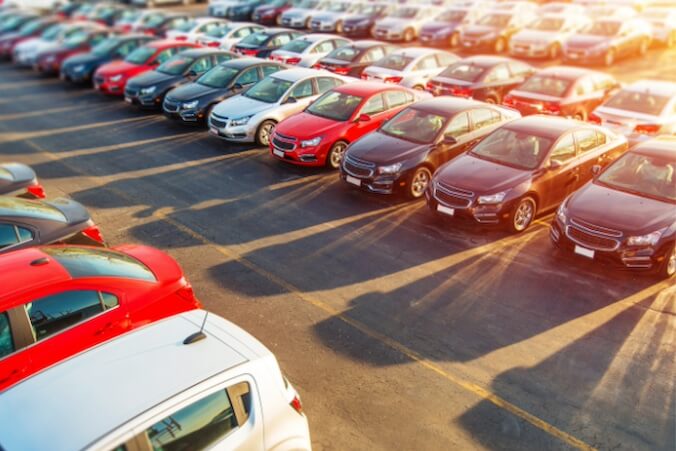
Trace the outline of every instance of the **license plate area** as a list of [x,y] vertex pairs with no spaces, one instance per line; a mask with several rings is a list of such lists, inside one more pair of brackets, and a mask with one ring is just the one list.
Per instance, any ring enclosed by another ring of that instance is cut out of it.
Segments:
[[282,151],[277,149],[273,149],[273,154],[278,157],[283,158],[285,157],[285,153]]
[[346,181],[351,184],[357,186],[361,186],[361,180],[357,178],[347,175],[346,177]]
[[583,256],[590,259],[594,259],[595,251],[575,244],[574,253]]
[[437,212],[450,216],[454,216],[455,212],[454,208],[447,207],[443,205],[439,204],[437,206]]

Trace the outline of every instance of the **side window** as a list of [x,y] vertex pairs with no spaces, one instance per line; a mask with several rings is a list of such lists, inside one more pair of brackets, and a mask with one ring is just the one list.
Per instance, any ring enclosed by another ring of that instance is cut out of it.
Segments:
[[457,138],[469,132],[469,122],[467,113],[460,113],[453,118],[450,122],[444,134],[450,136]]
[[335,48],[334,45],[333,41],[329,40],[319,44],[312,51],[312,53],[327,53],[331,51]]
[[247,36],[252,33],[250,32],[252,31],[251,28],[247,27],[245,27],[238,30],[233,34],[233,37],[238,38],[242,38]]
[[361,61],[362,62],[373,62],[379,60],[385,56],[384,48],[380,47],[376,47],[369,50],[362,56]]
[[591,150],[597,147],[596,130],[581,130],[574,132],[576,142],[581,153],[583,153]]
[[291,41],[292,37],[291,36],[287,34],[282,34],[284,35],[277,36],[273,41],[273,46],[281,46]]
[[97,291],[89,290],[69,291],[49,296],[27,304],[26,308],[36,341],[44,339],[78,323],[82,322],[89,318],[118,305],[118,300],[114,295],[108,294],[103,295]]
[[607,138],[605,134],[601,132],[597,131],[596,132],[596,136],[597,146],[601,146],[607,143]]
[[0,224],[0,249],[23,242],[30,241],[34,238],[33,233],[28,229],[10,224]]
[[15,347],[9,322],[8,315],[3,311],[0,315],[0,359],[8,355],[9,355],[15,351]]
[[19,238],[19,242],[23,242],[30,241],[34,239],[34,235],[31,231],[27,229],[22,227],[16,226],[16,230]]
[[367,101],[361,111],[361,114],[372,115],[380,113],[385,110],[385,105],[384,98],[382,94],[378,94]]
[[269,75],[279,71],[281,68],[278,66],[270,65],[266,65],[265,67],[264,65],[262,69],[263,73],[263,77],[267,77]]
[[341,84],[337,79],[329,77],[318,77],[317,80],[318,90],[320,94],[325,92],[338,86]]
[[570,160],[574,157],[576,153],[575,149],[575,145],[572,133],[569,133],[559,140],[551,154],[550,159],[557,162],[564,163]]
[[106,39],[107,36],[104,34],[100,34],[93,36],[90,43],[90,46],[93,47],[97,45],[105,39]]
[[470,112],[474,129],[477,130],[494,124],[500,121],[500,115],[494,111],[490,109],[484,108],[475,109]]
[[592,82],[589,78],[585,78],[577,82],[575,90],[577,96],[585,96],[594,93],[594,86]]
[[216,65],[221,63],[224,62],[231,60],[232,58],[230,55],[226,54],[217,54],[219,55],[215,55],[215,63]]
[[116,54],[120,56],[120,57],[124,57],[128,55],[131,51],[138,47],[140,43],[136,41],[130,41],[125,43],[124,43],[119,46],[116,51]]
[[430,55],[421,59],[415,66],[413,70],[416,71],[435,69],[438,68],[437,61],[434,55]]
[[237,419],[232,405],[226,390],[219,390],[168,416],[148,428],[145,432],[153,450],[199,450],[208,448],[238,427]]
[[385,94],[387,99],[388,107],[390,108],[394,108],[399,106],[404,105],[410,102],[406,92],[402,91],[387,91]]
[[516,61],[512,61],[514,62],[510,62],[509,67],[512,76],[517,77],[521,77],[526,75],[532,70],[529,66],[523,63]]
[[165,50],[158,54],[154,61],[156,61],[160,64],[164,63],[166,61],[172,56],[176,53],[177,49],[175,48],[171,48]]
[[450,54],[442,53],[436,54],[438,62],[438,67],[444,67],[444,68],[454,63],[457,59],[457,58]]
[[198,74],[204,73],[212,67],[212,61],[210,57],[204,57],[195,62],[191,67],[191,70]]
[[505,81],[510,79],[510,73],[506,65],[502,64],[492,69],[489,74],[485,78],[485,82],[498,82]]
[[294,87],[291,93],[291,97],[293,97],[297,99],[301,99],[312,96],[314,94],[313,89],[312,79],[308,79],[300,83]]
[[213,23],[209,23],[203,27],[202,32],[207,33],[217,30],[220,26],[220,24],[211,22]]
[[244,86],[253,83],[258,82],[259,78],[257,67],[253,67],[246,70],[241,74],[237,80],[237,84],[238,83]]

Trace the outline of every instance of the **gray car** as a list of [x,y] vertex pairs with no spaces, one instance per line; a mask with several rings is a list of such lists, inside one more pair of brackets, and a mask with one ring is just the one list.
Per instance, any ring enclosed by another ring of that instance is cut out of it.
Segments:
[[391,13],[391,15],[376,22],[373,32],[373,37],[381,40],[410,42],[414,40],[418,37],[423,24],[427,21],[439,15],[440,9],[426,5],[422,5],[404,4]]
[[296,6],[282,13],[280,20],[282,26],[286,27],[299,29],[308,28],[311,21],[312,16],[320,11],[325,10],[331,3],[327,1],[319,2],[319,0],[301,0],[301,2]]
[[44,188],[39,183],[36,174],[29,166],[19,163],[6,163],[0,165],[0,195],[16,195],[20,197],[33,198],[45,198]]
[[509,52],[512,56],[530,58],[540,58],[557,59],[560,55],[566,39],[591,24],[591,20],[583,15],[547,14],[540,17],[523,29],[514,34],[509,42]]
[[14,250],[39,245],[57,243],[85,244],[101,246],[105,244],[98,228],[94,223],[84,206],[77,202],[66,198],[60,198],[50,201],[29,200],[6,196],[0,196],[0,254]]

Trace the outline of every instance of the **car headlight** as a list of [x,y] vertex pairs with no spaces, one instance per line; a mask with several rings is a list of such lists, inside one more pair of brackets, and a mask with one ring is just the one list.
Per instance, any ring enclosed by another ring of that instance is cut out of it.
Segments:
[[501,203],[504,199],[507,193],[508,192],[504,191],[502,192],[496,193],[491,195],[487,195],[481,196],[478,199],[478,203],[481,204],[497,204]]
[[645,235],[639,236],[632,236],[628,238],[627,243],[628,246],[654,246],[659,240],[662,234],[663,230],[659,230]]
[[119,75],[111,76],[109,80],[114,83],[117,82],[118,82],[122,79],[122,75],[121,74]]
[[156,86],[152,86],[150,87],[144,88],[140,90],[140,94],[145,96],[146,95],[151,95],[156,92],[157,87]]
[[556,215],[556,216],[558,220],[561,224],[565,224],[567,219],[567,210],[564,203],[562,203],[558,209]]
[[302,148],[309,147],[313,147],[319,145],[322,140],[322,137],[317,137],[308,140],[304,140],[300,142]]
[[233,126],[240,126],[244,125],[248,123],[252,116],[246,116],[237,119],[233,119],[230,121],[230,125]]
[[85,66],[81,64],[81,65],[74,66],[73,69],[74,72],[81,72],[85,70]]
[[381,174],[394,174],[398,172],[401,169],[402,163],[397,163],[390,165],[386,166],[382,166],[378,168],[378,172]]
[[199,103],[199,101],[197,100],[186,103],[183,103],[181,108],[187,110],[196,108]]

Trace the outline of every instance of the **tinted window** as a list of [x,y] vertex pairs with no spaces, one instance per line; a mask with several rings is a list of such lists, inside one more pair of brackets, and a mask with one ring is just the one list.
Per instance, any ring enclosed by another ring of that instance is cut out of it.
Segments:
[[151,47],[144,46],[136,49],[128,55],[125,61],[134,64],[143,64],[155,53],[156,49]]
[[303,81],[293,88],[292,92],[291,92],[290,96],[295,98],[300,99],[314,95],[313,94],[313,90],[312,79]]
[[279,66],[267,65],[268,66],[263,66],[262,70],[263,72],[263,77],[267,77],[269,75],[279,71],[280,69],[280,67]]
[[170,48],[165,50],[158,54],[159,55],[155,58],[155,62],[156,61],[160,64],[164,63],[166,61],[179,51],[184,49],[173,48]]
[[454,117],[450,122],[444,134],[453,137],[458,137],[463,135],[469,132],[469,126],[468,115],[465,113],[461,113]]
[[575,145],[572,134],[568,133],[558,141],[550,157],[550,160],[557,161],[563,163],[568,161],[574,157],[576,153],[575,149]]
[[480,129],[494,124],[500,121],[500,117],[499,114],[492,110],[485,108],[475,109],[470,112],[472,119],[474,129]]
[[4,313],[0,313],[0,359],[14,352],[15,349],[8,317],[7,314],[3,312]]
[[6,216],[13,217],[24,216],[38,219],[42,219],[62,222],[66,222],[66,218],[60,211],[46,203],[22,199],[7,197],[0,197],[0,216]]
[[242,85],[246,85],[257,82],[259,79],[258,71],[256,67],[247,69],[237,80],[237,84],[238,83]]
[[654,155],[647,155],[634,152],[630,152],[625,154],[609,166],[598,178],[597,182],[617,189],[640,194],[666,202],[676,203],[676,162],[671,158],[666,158]]
[[169,75],[177,75],[182,73],[194,62],[194,58],[185,57],[180,55],[176,55],[165,62],[159,66],[156,70],[161,73]]
[[238,70],[227,66],[219,65],[202,75],[197,81],[197,83],[210,87],[217,88],[223,88],[227,86],[239,72]]
[[322,93],[342,84],[338,79],[327,77],[317,77],[317,82],[319,93]]
[[539,166],[543,161],[552,144],[552,140],[546,137],[527,134],[522,132],[503,127],[493,132],[473,148],[470,153],[480,158],[495,162],[501,164],[518,168],[533,169]]
[[378,94],[367,101],[367,102],[362,109],[361,113],[369,115],[377,114],[383,112],[385,109],[385,105],[384,98],[382,94]]
[[0,249],[6,247],[13,245],[18,243],[18,237],[17,237],[14,225],[6,224],[0,224]]
[[29,230],[25,228],[17,226],[16,228],[19,238],[19,242],[31,241],[34,237],[33,233]]
[[233,407],[225,390],[220,390],[176,412],[156,423],[145,431],[154,450],[199,450],[204,449],[226,435],[238,426]]
[[388,104],[389,108],[394,108],[405,104],[410,102],[409,98],[405,92],[401,91],[387,91],[385,94]]
[[383,125],[380,131],[385,134],[416,143],[430,143],[434,141],[444,125],[446,121],[445,117],[409,107],[399,113]]
[[592,130],[581,130],[574,133],[577,144],[580,152],[586,152],[593,149],[597,147],[596,131]]
[[73,278],[90,277],[121,277],[155,282],[156,278],[148,268],[137,260],[127,255],[106,249],[82,248],[73,246],[60,248],[43,248],[42,251],[48,254],[64,267]]

